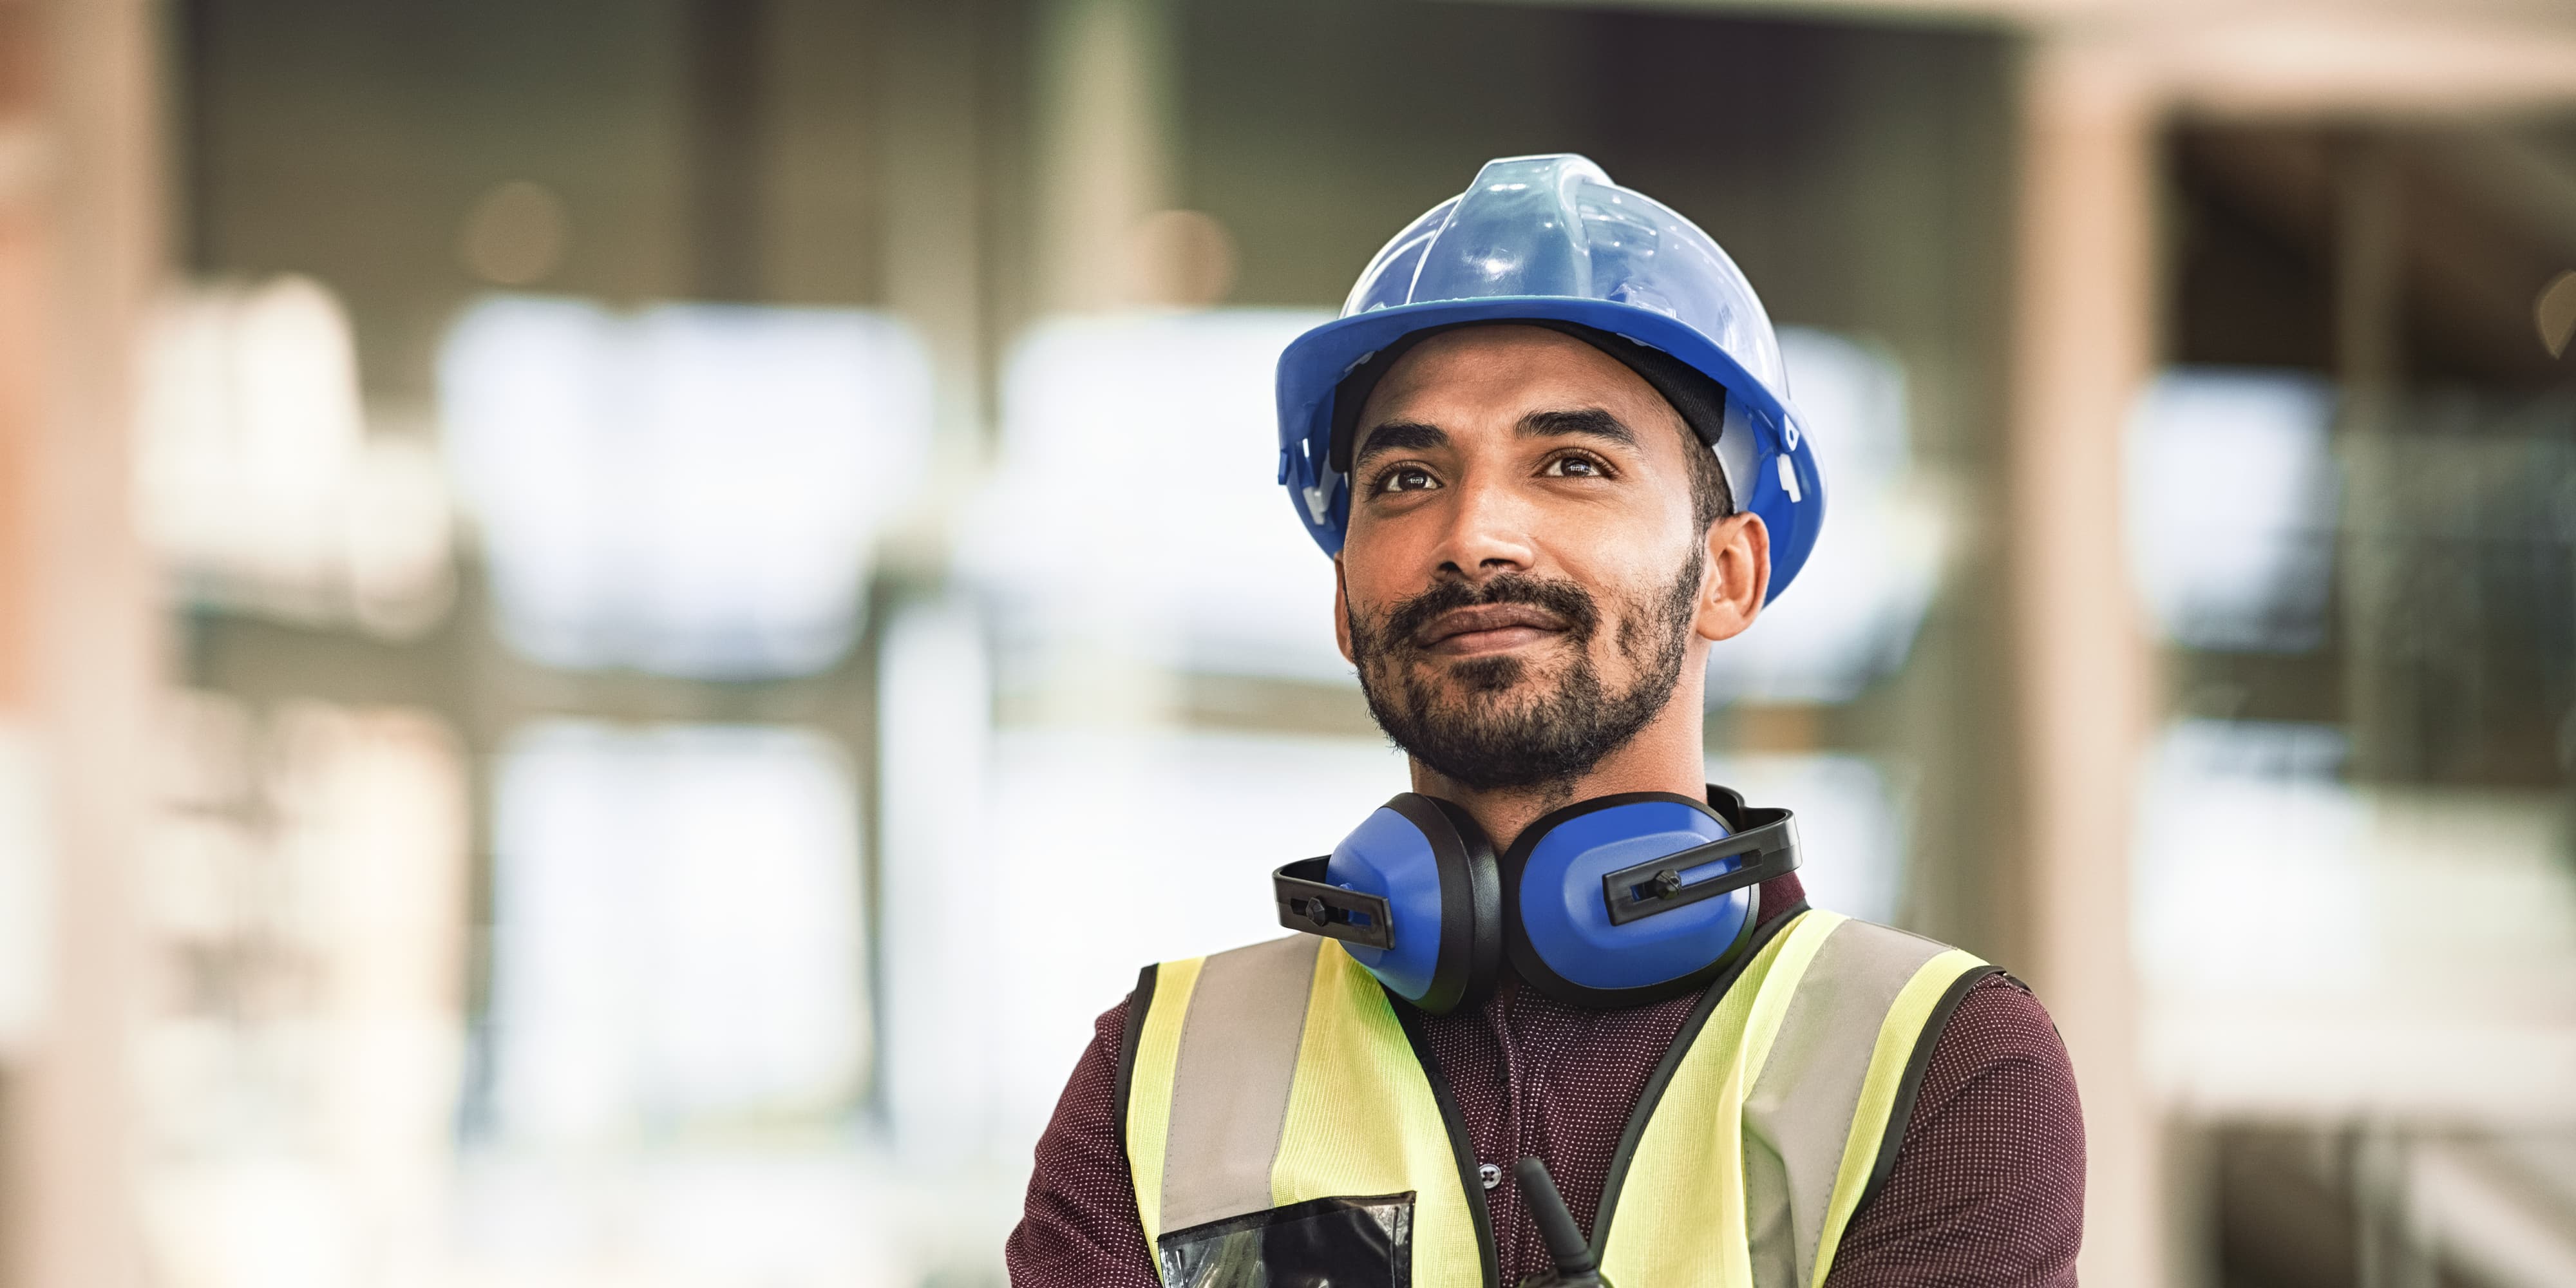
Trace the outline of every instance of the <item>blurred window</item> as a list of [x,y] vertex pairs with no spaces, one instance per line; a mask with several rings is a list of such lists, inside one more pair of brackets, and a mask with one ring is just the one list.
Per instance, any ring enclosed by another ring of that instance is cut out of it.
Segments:
[[1006,664],[1039,641],[1077,639],[1144,661],[1199,672],[1350,682],[1331,629],[1332,570],[1296,522],[1278,476],[1274,364],[1288,341],[1331,315],[1303,311],[1224,310],[1063,320],[1039,326],[1015,349],[1006,366],[1002,398],[1003,454],[995,478],[962,519],[959,567],[995,598]]
[[1794,398],[1807,419],[1826,486],[1829,519],[1796,583],[1765,611],[1757,627],[1709,652],[1708,693],[1711,700],[1845,702],[1904,663],[1934,591],[1945,542],[1943,515],[1935,495],[1912,468],[1904,373],[1893,357],[1880,348],[1822,330],[1783,327],[1779,339]]
[[2316,724],[2188,719],[2171,724],[2146,759],[2135,819],[2133,941],[2146,1003],[2147,1062],[2165,1094],[2202,1112],[2259,1115],[2422,1114],[2448,1121],[2562,1119],[2572,1105],[2567,1071],[2576,1041],[2565,1000],[2576,987],[2576,875],[2567,868],[2568,829],[2564,790],[2354,782],[2344,776],[2352,745],[2343,730]]
[[222,1287],[372,1283],[385,1267],[425,1265],[441,1250],[433,1203],[448,1179],[464,1042],[463,952],[468,881],[465,764],[449,731],[427,712],[292,702],[263,718],[233,698],[181,690],[164,707],[156,809],[139,853],[138,912],[153,988],[133,1042],[145,1232],[157,1263],[188,1267],[187,1283]]
[[872,542],[887,519],[912,498],[925,466],[930,426],[928,360],[908,326],[862,311],[689,304],[622,314],[580,300],[493,296],[470,308],[449,334],[438,365],[441,409],[451,467],[479,523],[505,639],[536,661],[568,668],[627,667],[693,678],[742,679],[814,673],[838,661],[856,636]]
[[983,1000],[953,994],[949,1004],[992,1025],[999,1095],[1012,1130],[1004,1157],[1021,1157],[1062,1089],[1064,1074],[1090,1036],[1089,1020],[1125,995],[1145,963],[1194,956],[1280,935],[1268,874],[1280,863],[1329,852],[1346,831],[1406,783],[1403,757],[1380,740],[1201,731],[1025,728],[997,730],[978,830],[991,870],[984,875],[990,979],[1009,982]]
[[190,600],[313,622],[350,622],[381,633],[406,634],[427,627],[446,610],[452,588],[450,506],[434,453],[422,438],[367,433],[349,321],[335,294],[311,279],[289,275],[254,285],[214,284],[185,288],[164,301],[151,318],[140,360],[137,417],[137,507],[143,528]]
[[[2349,735],[2331,725],[2187,719],[2169,725],[2147,760],[2137,816],[2136,937],[2141,964],[2159,985],[2246,995],[2265,992],[2327,993],[2385,1003],[2411,994],[2454,992],[2458,980],[2484,974],[2476,989],[2489,1003],[2547,995],[2576,982],[2576,878],[2564,861],[2569,836],[2562,792],[2547,789],[2354,782],[2348,780]],[[2423,901],[2436,892],[2444,904],[2477,909],[2475,917],[2434,917]]]
[[2158,378],[2141,397],[2128,428],[2125,469],[2131,565],[2153,622],[2166,638],[2189,647],[2221,651],[2293,653],[2315,649],[2324,642],[2339,485],[2329,439],[2335,401],[2328,382],[2306,373],[2239,369],[2176,369]]
[[2379,959],[2377,910],[2370,899],[2361,803],[2340,778],[2349,742],[2331,726],[2249,721],[2184,720],[2168,728],[2153,753],[2139,803],[2137,860],[2134,865],[2137,952],[2147,973],[2162,982],[2207,987],[2366,988]]
[[543,1143],[626,1140],[638,1133],[744,1120],[824,1121],[843,1113],[862,1090],[869,1045],[858,824],[851,769],[838,748],[815,734],[784,728],[711,726],[625,728],[565,721],[536,725],[517,736],[500,759],[495,789],[493,974],[488,1015],[492,1062],[484,1118],[502,1138]]

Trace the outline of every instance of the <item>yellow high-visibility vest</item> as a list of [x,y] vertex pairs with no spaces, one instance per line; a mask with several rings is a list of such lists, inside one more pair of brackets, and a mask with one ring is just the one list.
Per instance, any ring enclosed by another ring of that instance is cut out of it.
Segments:
[[[1279,1282],[1409,1283],[1417,1288],[1502,1288],[1478,1167],[1444,1083],[1432,1075],[1414,1021],[1336,941],[1302,935],[1148,969],[1132,1004],[1120,1072],[1120,1125],[1142,1222],[1168,1288],[1225,1288]],[[1968,954],[1904,932],[1810,909],[1778,926],[1732,981],[1713,985],[1646,1088],[1610,1171],[1591,1236],[1604,1276],[1620,1288],[1809,1288],[1824,1282],[1849,1219],[1891,1167],[1923,1063],[1956,1001],[1993,967]]]

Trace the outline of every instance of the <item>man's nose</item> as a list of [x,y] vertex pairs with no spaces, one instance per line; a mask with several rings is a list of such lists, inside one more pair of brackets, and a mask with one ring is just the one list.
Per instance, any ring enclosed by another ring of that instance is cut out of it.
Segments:
[[1457,486],[1439,552],[1441,573],[1478,582],[1502,573],[1529,571],[1536,553],[1528,538],[1528,507],[1507,488],[1494,483],[1469,480]]

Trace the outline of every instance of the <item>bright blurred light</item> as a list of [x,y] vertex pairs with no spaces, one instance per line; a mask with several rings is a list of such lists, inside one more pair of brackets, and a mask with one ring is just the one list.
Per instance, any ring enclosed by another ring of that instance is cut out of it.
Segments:
[[879,830],[883,846],[878,885],[889,916],[882,921],[879,958],[883,971],[881,1095],[897,1143],[914,1161],[971,1159],[987,1144],[993,1118],[994,1046],[981,1003],[1012,979],[994,959],[989,903],[958,893],[999,884],[982,826],[988,800],[995,695],[985,628],[966,595],[902,604],[886,620],[878,654]]
[[1812,439],[1827,486],[1828,518],[1805,567],[1751,630],[1710,650],[1707,691],[1712,702],[1743,700],[1845,702],[1905,661],[1937,583],[1946,540],[1943,515],[1936,498],[1912,472],[1904,372],[1886,352],[1824,331],[1783,327],[1779,340],[1795,398],[1814,430]]
[[931,417],[927,358],[910,328],[866,311],[669,304],[626,315],[580,300],[491,296],[468,310],[449,334],[439,362],[441,410],[452,469],[479,520],[505,638],[532,659],[566,668],[627,667],[697,678],[751,678],[811,673],[832,665],[852,644],[862,615],[865,572],[879,527],[912,498],[925,465]]
[[1227,310],[1061,320],[1037,327],[1011,354],[1003,381],[1003,452],[995,477],[959,524],[960,571],[993,593],[1004,641],[1015,648],[1071,638],[1140,660],[1186,670],[1349,683],[1351,672],[1332,639],[1332,567],[1305,536],[1277,479],[1275,362],[1288,341],[1331,315],[1304,311]]
[[2576,1120],[2576,917],[2576,874],[2568,871],[2569,823],[2563,791],[2355,784],[2340,780],[2348,739],[2330,726],[2187,719],[2170,726],[2143,763],[2135,826],[2131,928],[2142,988],[2146,1064],[2164,1097],[2199,1114],[2307,1118],[2408,1116],[2453,1123]]
[[430,1281],[441,1288],[917,1288],[941,1284],[999,1284],[1000,1245],[1014,1221],[1025,1173],[972,1186],[893,1165],[874,1150],[738,1141],[639,1151],[604,1160],[573,1161],[505,1150],[471,1152],[460,1169],[454,1271]]
[[2328,443],[2335,397],[2325,380],[2303,373],[2180,368],[2162,375],[2143,395],[2131,417],[2126,446],[2126,509],[2132,568],[2152,619],[2167,638],[2190,647],[2226,651],[2303,652],[2323,644],[2340,482]]
[[2349,747],[2343,734],[2328,726],[2187,719],[2170,727],[2153,753],[2139,800],[2135,901],[2136,950],[2142,967],[2157,981],[2213,988],[2249,986],[2354,990],[2368,988],[2380,963],[2379,911],[2371,896],[2363,807],[2351,788],[2336,780]]
[[467,834],[464,765],[450,734],[426,713],[293,703],[262,720],[231,698],[183,691],[168,699],[158,811],[141,852],[139,924],[158,987],[133,1039],[142,1212],[155,1263],[173,1268],[173,1283],[211,1288],[287,1285],[338,1288],[404,1284],[441,1247],[462,1057]]
[[1906,854],[1906,831],[1900,803],[1885,774],[1869,759],[1848,753],[1711,757],[1707,763],[1708,781],[1739,791],[1749,806],[1791,809],[1797,818],[1801,884],[1814,905],[1871,921],[1891,924],[1899,914]]
[[491,1120],[502,1139],[544,1143],[618,1142],[644,1131],[748,1119],[831,1120],[862,1090],[869,1048],[857,810],[849,764],[820,736],[783,728],[691,726],[627,729],[555,721],[517,735],[501,759],[495,788]]
[[396,635],[422,629],[444,611],[452,588],[450,505],[434,455],[421,442],[366,434],[350,325],[335,295],[311,279],[286,275],[253,287],[204,285],[174,295],[153,315],[142,352],[137,414],[138,511],[143,527],[192,599],[306,620],[344,621]]
[[987,892],[992,977],[1010,984],[993,995],[943,998],[962,1023],[991,1024],[1007,1157],[1023,1157],[1090,1033],[1090,1020],[1129,992],[1140,967],[1282,936],[1269,883],[1271,869],[1292,860],[1325,853],[1384,800],[1409,786],[1404,759],[1381,740],[1211,732],[1006,729],[996,733],[980,832],[990,866],[979,887]]

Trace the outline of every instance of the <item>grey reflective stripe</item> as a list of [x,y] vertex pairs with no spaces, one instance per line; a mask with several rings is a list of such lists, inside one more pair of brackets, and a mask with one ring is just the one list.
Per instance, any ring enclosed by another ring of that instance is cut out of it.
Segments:
[[1162,1179],[1161,1234],[1272,1207],[1271,1171],[1283,1133],[1319,948],[1332,942],[1303,934],[1206,957],[1191,996],[1176,1054]]
[[1823,943],[1784,1012],[1767,1059],[1744,1104],[1746,1203],[1755,1283],[1761,1288],[1803,1288],[1811,1282],[1827,1211],[1881,1028],[1901,991],[1921,968],[1948,947],[1905,932],[1856,920],[1839,923]]

